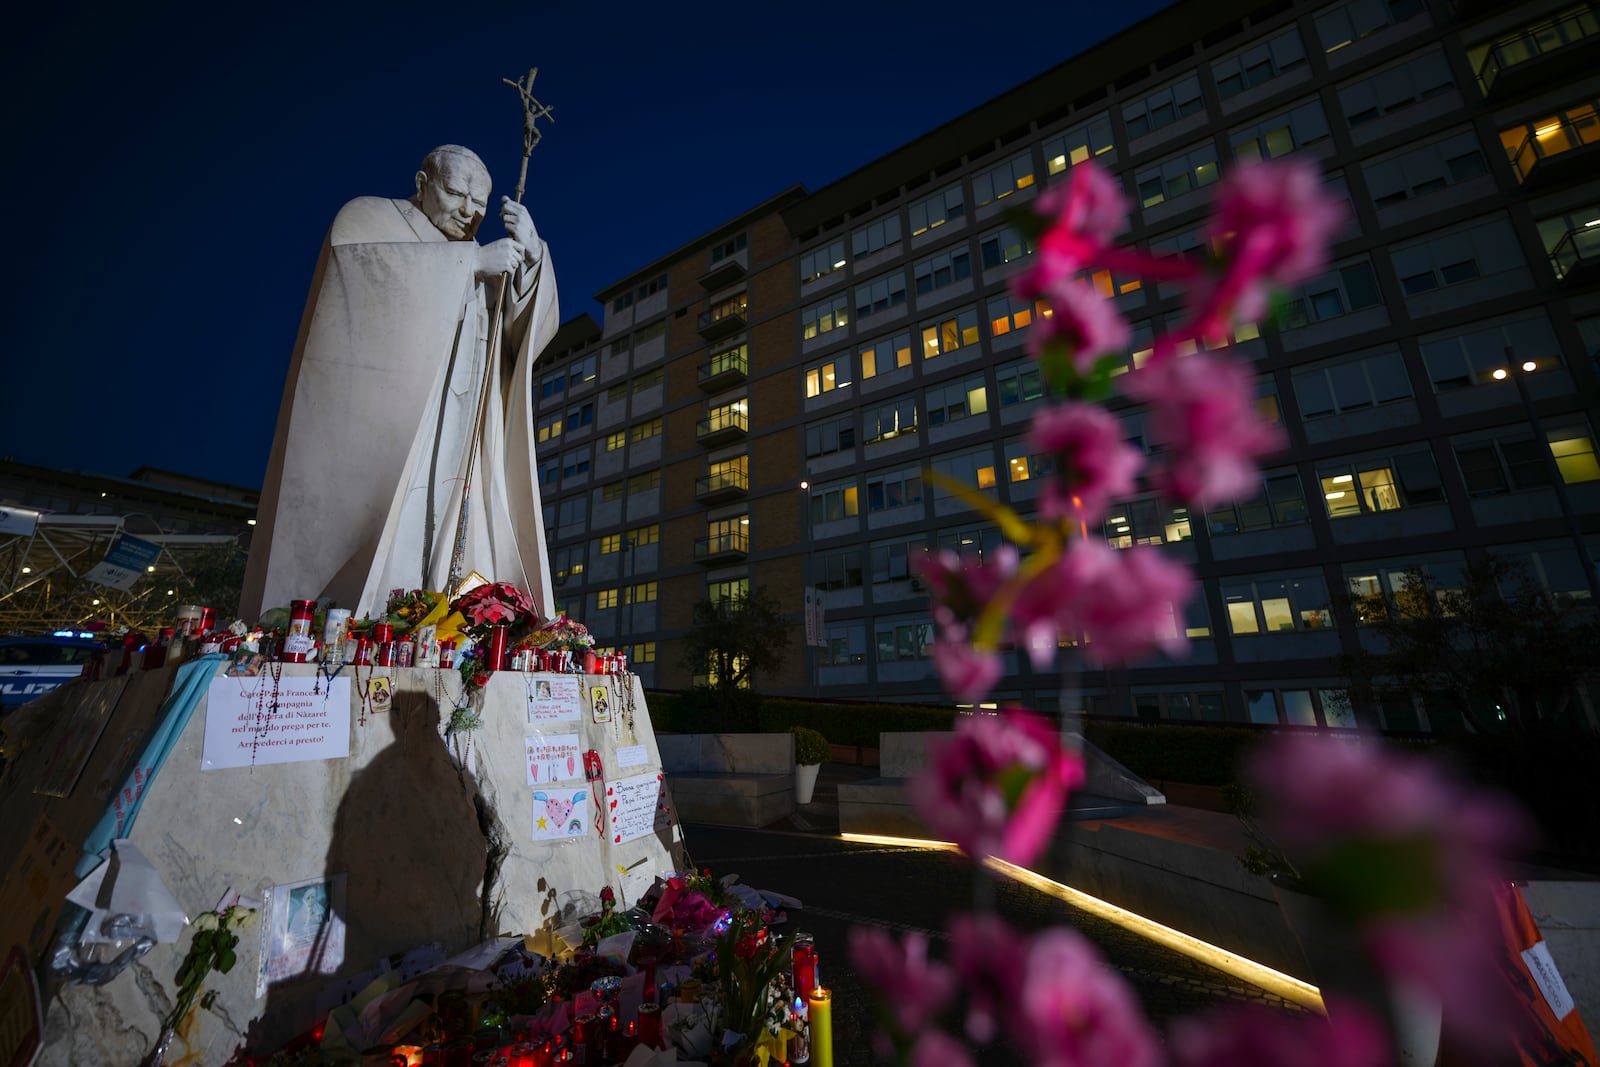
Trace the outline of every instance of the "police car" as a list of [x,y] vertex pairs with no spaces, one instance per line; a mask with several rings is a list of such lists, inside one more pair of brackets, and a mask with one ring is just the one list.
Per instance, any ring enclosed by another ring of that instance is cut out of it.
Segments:
[[84,662],[96,651],[104,647],[89,632],[57,631],[53,636],[0,636],[0,714],[5,714],[80,675]]

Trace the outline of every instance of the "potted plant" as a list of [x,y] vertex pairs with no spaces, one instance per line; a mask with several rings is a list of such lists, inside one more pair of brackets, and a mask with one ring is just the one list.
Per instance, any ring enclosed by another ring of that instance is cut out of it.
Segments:
[[796,803],[801,804],[810,804],[820,766],[830,754],[830,747],[826,738],[817,730],[800,726],[790,728],[795,738],[795,783]]

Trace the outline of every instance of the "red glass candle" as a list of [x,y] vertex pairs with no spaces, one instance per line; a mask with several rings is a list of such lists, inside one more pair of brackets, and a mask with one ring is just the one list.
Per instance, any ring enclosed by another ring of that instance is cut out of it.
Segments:
[[810,934],[797,932],[793,949],[792,964],[794,989],[797,995],[804,1000],[809,1000],[811,994],[818,984],[818,964],[814,939]]
[[498,623],[491,626],[485,657],[485,663],[487,670],[498,671],[504,668],[506,656],[509,631],[509,624]]
[[646,1001],[640,1005],[638,1016],[638,1042],[648,1048],[656,1049],[660,1047],[661,1032],[660,1027],[660,1005]]
[[290,607],[290,619],[284,643],[279,656],[280,661],[300,663],[307,662],[315,642],[312,633],[315,602],[310,600],[292,600]]

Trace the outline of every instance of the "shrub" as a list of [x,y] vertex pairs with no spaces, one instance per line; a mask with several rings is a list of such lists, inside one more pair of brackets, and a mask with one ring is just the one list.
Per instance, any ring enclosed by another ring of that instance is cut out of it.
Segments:
[[790,727],[790,731],[795,737],[795,762],[800,765],[820,764],[826,761],[832,750],[825,736],[817,730],[802,726]]
[[769,698],[761,704],[758,727],[764,732],[783,732],[795,726],[804,726],[821,732],[831,743],[878,748],[880,732],[938,731],[951,729],[954,720],[955,708],[886,704],[839,704],[780,698]]

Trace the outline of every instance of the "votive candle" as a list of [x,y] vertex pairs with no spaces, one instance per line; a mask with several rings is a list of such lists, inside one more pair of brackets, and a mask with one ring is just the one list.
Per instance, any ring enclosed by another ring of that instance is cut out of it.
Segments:
[[831,1020],[831,994],[827,989],[819,987],[813,990],[809,999],[810,1061],[811,1067],[833,1067]]

